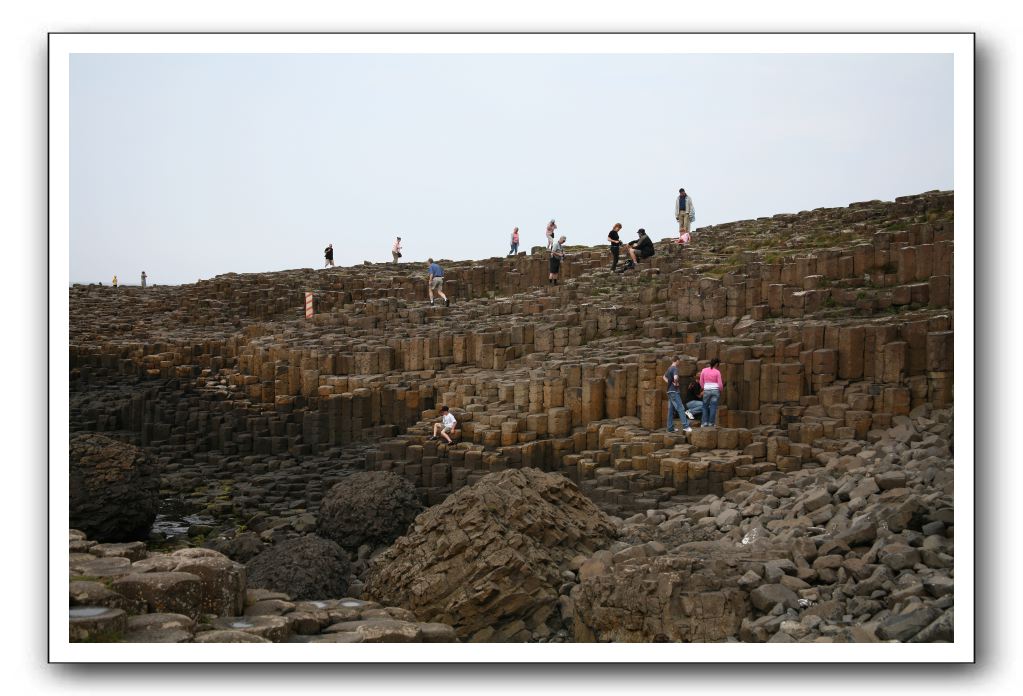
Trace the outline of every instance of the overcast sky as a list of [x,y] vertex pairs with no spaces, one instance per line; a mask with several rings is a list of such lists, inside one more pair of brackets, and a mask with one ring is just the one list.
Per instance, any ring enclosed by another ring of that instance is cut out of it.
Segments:
[[522,251],[545,243],[544,228],[553,217],[570,244],[600,244],[615,221],[624,224],[626,240],[641,226],[656,239],[678,234],[672,208],[679,187],[685,186],[697,206],[695,227],[953,187],[953,60],[950,54],[748,55],[632,55],[74,54],[70,66],[70,282],[136,282],[144,269],[151,283],[186,283],[228,272],[261,272],[323,265],[322,249],[333,242],[337,265],[390,260],[390,245],[399,234],[405,243],[404,260],[483,258],[506,254],[512,227],[520,227]]

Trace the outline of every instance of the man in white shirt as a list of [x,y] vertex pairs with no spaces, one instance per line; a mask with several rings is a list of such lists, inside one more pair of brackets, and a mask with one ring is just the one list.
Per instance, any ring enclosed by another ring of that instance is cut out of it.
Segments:
[[428,439],[435,440],[440,435],[444,437],[448,444],[452,443],[450,435],[455,429],[457,424],[457,420],[454,415],[450,413],[449,407],[445,405],[441,407],[441,422],[435,423],[433,427],[433,435]]
[[393,263],[398,264],[398,259],[402,256],[401,251],[401,237],[397,237],[392,247],[392,255]]

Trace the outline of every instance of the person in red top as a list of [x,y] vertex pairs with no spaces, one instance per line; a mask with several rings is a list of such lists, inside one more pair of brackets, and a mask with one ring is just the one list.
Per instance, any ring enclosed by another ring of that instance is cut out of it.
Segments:
[[699,378],[700,385],[703,390],[703,413],[701,419],[701,426],[715,426],[718,404],[723,386],[723,379],[721,373],[717,368],[720,362],[718,358],[711,359],[710,366],[704,368],[700,373]]
[[509,256],[515,255],[517,253],[519,244],[519,230],[516,226],[513,230],[511,237],[511,244],[510,251],[508,255]]

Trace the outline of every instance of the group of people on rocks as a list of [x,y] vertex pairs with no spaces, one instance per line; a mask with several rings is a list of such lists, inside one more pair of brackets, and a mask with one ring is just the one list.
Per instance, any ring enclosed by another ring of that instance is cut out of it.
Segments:
[[690,378],[683,398],[680,391],[680,377],[678,369],[680,358],[676,355],[662,379],[667,385],[668,408],[666,429],[669,433],[676,432],[674,425],[674,416],[679,417],[684,432],[692,432],[691,421],[699,420],[702,427],[715,426],[719,401],[724,385],[723,379],[718,366],[721,362],[716,358],[712,358],[708,366]]
[[[141,287],[146,289],[147,283],[147,275],[144,269],[141,273]],[[113,288],[118,288],[118,279],[115,274],[112,278],[111,284]]]

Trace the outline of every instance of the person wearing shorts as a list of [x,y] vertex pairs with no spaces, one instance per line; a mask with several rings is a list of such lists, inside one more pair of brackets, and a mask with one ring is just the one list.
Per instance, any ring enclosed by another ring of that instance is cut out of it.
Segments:
[[457,424],[457,420],[454,415],[450,413],[449,407],[445,405],[441,407],[441,421],[433,424],[433,433],[430,440],[434,440],[441,436],[450,444],[452,443],[450,435],[453,433]]
[[431,258],[428,259],[429,267],[428,291],[431,306],[435,303],[433,295],[435,291],[444,301],[446,306],[450,306],[450,301],[443,292],[444,272],[442,268]]
[[637,232],[638,238],[630,243],[625,247],[630,257],[630,258],[622,270],[627,271],[635,266],[639,259],[646,259],[654,256],[654,246],[652,241],[647,235],[644,228],[640,228]]

